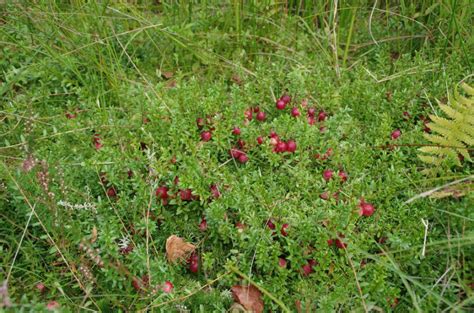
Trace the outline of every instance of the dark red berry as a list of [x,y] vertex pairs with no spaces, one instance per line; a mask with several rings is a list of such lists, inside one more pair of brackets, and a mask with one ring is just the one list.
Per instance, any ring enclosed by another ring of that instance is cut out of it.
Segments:
[[210,186],[210,190],[213,197],[217,199],[218,198],[222,195],[221,194],[217,186],[217,185],[214,184]]
[[109,187],[107,190],[107,196],[111,198],[116,197],[117,194],[115,188],[113,187]]
[[199,226],[200,231],[204,231],[203,232],[207,230],[207,222],[205,218],[203,217],[199,225]]
[[243,139],[238,139],[237,143],[240,148],[243,149],[245,148],[245,141],[241,140]]
[[189,270],[193,273],[197,273],[198,271],[198,263],[193,263],[195,262],[189,264]]
[[300,113],[298,108],[297,107],[293,107],[291,111],[291,115],[294,117],[299,117],[301,113]]
[[266,119],[266,115],[265,112],[261,111],[257,113],[256,118],[259,121],[263,121]]
[[285,109],[286,105],[286,103],[282,100],[278,100],[276,103],[276,107],[278,110],[282,110]]
[[188,258],[189,270],[193,273],[197,273],[199,268],[199,258],[197,254],[197,253],[193,252],[195,253],[190,254],[192,255]]
[[202,118],[198,118],[197,117],[196,122],[198,129],[202,129],[205,123],[204,119]]
[[166,293],[171,293],[174,287],[172,283],[170,281],[166,281],[163,285],[162,287],[162,291]]
[[229,151],[229,155],[233,158],[238,159],[243,153],[243,152],[237,149],[230,149]]
[[207,131],[205,131],[201,133],[201,140],[205,142],[209,141],[210,139],[211,141],[212,136],[211,132]]
[[338,175],[340,178],[342,182],[346,182],[348,178],[348,177],[347,173],[341,170],[340,170],[338,174]]
[[305,276],[307,276],[314,272],[314,270],[313,268],[316,264],[317,263],[313,260],[309,260],[306,264],[302,266],[303,274]]
[[398,139],[400,137],[401,133],[402,132],[398,129],[394,130],[391,134],[391,139],[394,140]]
[[241,133],[241,132],[240,128],[236,127],[234,127],[232,133],[234,135],[240,135]]
[[372,204],[365,202],[365,201],[362,197],[359,203],[359,215],[368,217],[372,215],[374,215],[373,214],[375,210],[374,206]]
[[160,199],[164,200],[168,199],[168,188],[165,186],[161,186],[157,188],[155,193],[157,197],[162,198]]
[[142,283],[140,279],[136,277],[133,277],[132,280],[132,284],[133,288],[137,291],[141,291],[142,287]]
[[274,230],[275,230],[276,227],[275,226],[272,220],[270,219],[269,219],[266,224],[269,229]]
[[261,136],[257,137],[257,142],[259,145],[263,144],[264,140],[265,139]]
[[296,142],[292,140],[288,140],[286,143],[286,151],[292,153],[294,153],[295,152],[297,147]]
[[191,201],[193,199],[192,190],[190,189],[183,189],[185,190],[180,190],[180,197],[182,201]]
[[318,115],[318,121],[321,121],[319,122],[324,121],[327,117],[327,113],[323,111],[320,111]]
[[323,177],[325,181],[329,181],[332,177],[333,173],[333,171],[329,169],[327,169],[323,171]]
[[345,249],[347,248],[347,244],[342,241],[341,238],[343,238],[343,237],[341,234],[339,239],[338,237],[335,241],[335,243],[336,247],[340,249]]
[[289,225],[290,224],[286,223],[282,225],[280,232],[283,235],[281,236],[285,236],[285,238],[288,234],[287,229],[288,231]]
[[238,161],[243,164],[247,162],[249,158],[248,157],[246,154],[242,154],[238,157]]
[[253,116],[253,114],[252,109],[249,109],[244,112],[245,119],[249,121],[252,120]]
[[291,102],[291,98],[290,96],[285,94],[286,95],[284,95],[279,99],[281,100],[287,104]]
[[286,142],[282,141],[279,141],[275,147],[275,152],[280,153],[285,152],[287,150],[287,146]]

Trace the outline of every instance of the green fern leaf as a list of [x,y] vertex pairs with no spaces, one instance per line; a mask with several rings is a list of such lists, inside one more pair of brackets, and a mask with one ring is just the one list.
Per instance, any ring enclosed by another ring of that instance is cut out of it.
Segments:
[[467,96],[463,96],[456,89],[452,96],[448,97],[448,105],[437,102],[445,116],[430,115],[431,122],[426,125],[432,130],[432,134],[425,134],[424,137],[434,145],[426,146],[419,149],[419,157],[422,162],[436,166],[449,167],[453,165],[462,166],[460,159],[460,155],[468,162],[473,162],[469,152],[474,144],[474,89],[466,84],[461,85]]

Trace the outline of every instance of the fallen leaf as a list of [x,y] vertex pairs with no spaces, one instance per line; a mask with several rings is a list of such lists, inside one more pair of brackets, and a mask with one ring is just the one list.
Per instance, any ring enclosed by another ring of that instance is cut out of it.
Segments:
[[243,82],[241,78],[237,75],[233,75],[231,78],[231,79],[235,84],[239,85],[239,86],[243,84]]
[[171,235],[166,242],[166,253],[168,261],[173,263],[179,260],[184,260],[188,258],[191,253],[195,251],[195,246],[192,244],[186,242],[181,238],[175,235]]
[[258,313],[263,312],[264,309],[264,305],[261,292],[253,285],[245,286],[236,285],[231,288],[232,293],[235,301],[240,304],[248,311]]
[[295,304],[297,312],[300,313],[302,312],[301,301],[299,300],[295,300]]
[[166,85],[167,88],[175,88],[177,84],[175,80],[170,80]]
[[232,303],[234,304],[230,307],[229,311],[232,313],[240,313],[244,312],[243,313],[247,312],[243,306],[237,303]]
[[161,72],[162,77],[166,79],[169,79],[173,77],[174,75],[174,73],[170,71],[164,71],[166,72]]
[[474,190],[474,184],[470,181],[466,181],[468,182],[464,182],[448,187],[447,187],[439,191],[434,192],[428,197],[432,198],[439,199],[447,197],[459,198],[473,192]]
[[331,274],[334,272],[335,265],[333,264],[335,263],[331,263],[329,267],[328,273]]
[[98,232],[96,226],[94,226],[91,233],[91,237],[90,242],[93,243],[97,240],[98,234]]

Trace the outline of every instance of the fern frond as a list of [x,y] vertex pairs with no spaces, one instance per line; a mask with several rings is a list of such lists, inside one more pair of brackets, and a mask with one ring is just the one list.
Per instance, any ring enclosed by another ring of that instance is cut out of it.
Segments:
[[426,125],[434,132],[423,136],[435,146],[426,146],[419,149],[420,152],[419,157],[423,162],[436,166],[453,166],[451,165],[461,166],[460,155],[465,161],[472,162],[469,151],[474,144],[474,89],[466,84],[461,85],[467,96],[463,96],[456,89],[452,95],[448,97],[448,105],[437,102],[441,110],[446,116],[440,116],[430,115],[431,122]]
[[450,117],[453,119],[462,119],[463,117],[463,115],[461,113],[454,109],[450,106],[440,103],[439,102],[439,106],[442,110],[444,112]]
[[424,134],[424,137],[433,143],[442,146],[447,146],[451,148],[465,148],[465,146],[461,141],[454,139],[450,140],[445,137],[433,134]]
[[471,87],[467,84],[466,83],[462,83],[461,87],[463,88],[463,89],[469,96],[474,97],[474,88]]
[[422,162],[435,165],[439,165],[442,161],[441,159],[435,156],[433,156],[421,155],[421,154],[417,156],[421,159],[419,160],[424,161]]

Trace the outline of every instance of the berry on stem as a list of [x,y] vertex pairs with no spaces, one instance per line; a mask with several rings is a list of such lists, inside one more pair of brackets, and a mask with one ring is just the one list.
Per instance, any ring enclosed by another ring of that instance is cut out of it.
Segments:
[[329,181],[332,177],[333,175],[333,171],[331,169],[327,169],[323,171],[323,177],[325,181]]
[[298,111],[300,110],[296,107],[293,107],[291,111],[291,115],[294,117],[298,117],[302,114]]
[[375,211],[375,207],[371,204],[365,201],[364,198],[361,198],[359,204],[359,215],[368,217],[372,215],[373,215],[374,211]]
[[211,140],[212,136],[211,132],[207,131],[205,131],[201,133],[201,140],[205,142],[209,142],[207,141]]
[[278,110],[282,110],[285,109],[286,105],[286,103],[282,100],[278,100],[276,103],[276,107]]
[[259,121],[263,121],[261,122],[265,121],[266,117],[266,116],[265,112],[261,111],[259,111],[256,116],[256,119]]

